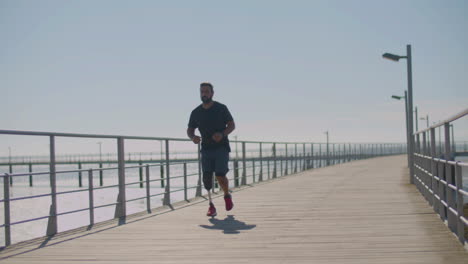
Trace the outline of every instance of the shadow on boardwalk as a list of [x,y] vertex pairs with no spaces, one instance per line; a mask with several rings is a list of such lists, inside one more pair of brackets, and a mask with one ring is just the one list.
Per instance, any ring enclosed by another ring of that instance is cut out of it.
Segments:
[[244,222],[236,220],[233,215],[228,215],[225,219],[221,220],[215,218],[211,218],[209,221],[213,224],[212,226],[204,225],[200,225],[200,227],[213,230],[222,230],[224,234],[239,234],[241,230],[250,230],[256,227],[256,225],[249,225]]

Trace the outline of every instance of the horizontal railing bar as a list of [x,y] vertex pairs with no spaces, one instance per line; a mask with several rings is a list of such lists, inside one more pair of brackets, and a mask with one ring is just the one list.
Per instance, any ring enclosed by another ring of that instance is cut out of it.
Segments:
[[[161,179],[154,179],[149,181],[149,182],[153,182],[165,180],[167,178],[163,178]],[[144,182],[144,181],[143,180],[143,182]]]
[[455,214],[453,215],[458,217],[458,212],[454,209],[450,207],[448,207],[449,211],[453,213],[451,214]]
[[[50,171],[46,172],[25,173],[9,174],[10,177],[29,176],[45,175],[50,174]],[[65,173],[85,172],[87,172],[91,169],[82,169],[80,170],[72,170],[60,171],[56,171],[56,174]],[[110,168],[93,168],[90,170],[97,171],[116,170],[119,168],[117,167],[112,167]],[[135,166],[124,167],[125,169],[129,169],[145,167],[148,165],[139,165]],[[162,166],[159,164],[155,164],[151,165],[147,164],[151,167],[154,166]],[[1,177],[5,177],[5,175],[0,175]]]
[[144,197],[136,198],[128,200],[126,200],[126,202],[130,202],[138,200],[144,199],[148,198],[145,196]]
[[89,189],[82,189],[78,190],[68,191],[61,192],[57,192],[56,195],[68,194],[71,193],[82,192],[89,191]]
[[59,213],[57,213],[57,216],[69,214],[75,213],[83,211],[87,211],[90,209],[88,208],[82,208],[84,209],[80,209],[72,211],[65,212]]
[[425,129],[420,130],[414,133],[415,135],[423,133],[427,131],[429,131],[433,128],[436,128],[445,125],[446,123],[450,123],[466,115],[468,115],[468,108],[464,110],[447,119],[433,125]]
[[116,185],[103,186],[99,187],[94,187],[93,190],[98,190],[110,188],[116,187],[120,186],[118,184]]
[[[31,131],[9,130],[0,130],[0,134],[18,135],[41,136],[69,137],[88,138],[101,138],[114,139],[121,138],[125,139],[144,140],[156,140],[160,141],[164,140],[175,141],[181,141],[190,142],[191,140],[187,138],[156,137],[136,136],[115,135],[93,134],[83,134],[73,133],[53,132]],[[262,141],[248,141],[230,140],[230,142],[235,143],[243,143],[241,142],[250,143],[279,144],[291,144],[289,145],[298,144],[317,144],[326,145],[326,142],[284,142]],[[352,144],[356,145],[373,144],[390,144],[397,145],[403,143],[387,142],[362,142],[358,143],[344,142],[334,142],[328,144]]]
[[116,203],[107,204],[103,205],[95,206],[92,208],[95,209],[106,207],[115,205],[119,204],[117,201]]
[[135,182],[126,183],[125,186],[136,185],[136,184],[145,183],[146,182],[144,179],[143,181],[139,181]]
[[149,196],[149,197],[153,197],[158,196],[165,194],[165,192],[161,192],[163,193],[154,194]]
[[183,178],[187,176],[188,178],[188,175],[183,175],[179,176],[171,176],[171,179],[174,179]]
[[121,138],[126,139],[149,140],[159,140],[182,141],[191,141],[190,139],[174,138],[152,137],[125,136],[121,135],[113,135],[91,134],[84,134],[70,133],[48,132],[29,131],[7,130],[0,130],[0,134],[20,135],[41,136],[69,137],[88,138],[103,138],[114,139]]
[[451,189],[456,191],[457,189],[457,187],[451,184],[448,184],[448,187]]
[[463,222],[465,226],[468,226],[468,219],[463,216],[460,216],[459,219],[463,221],[461,222]]
[[463,195],[466,196],[468,196],[468,192],[463,189],[459,189],[458,192]]
[[[15,201],[28,199],[44,197],[52,195],[50,193],[48,194],[44,194],[31,196],[21,197],[14,198],[10,198],[9,201]],[[5,200],[3,199],[1,200],[0,201],[0,202],[4,202]]]
[[35,221],[45,219],[50,217],[48,216],[45,216],[41,217],[31,219],[25,220],[24,220],[16,222],[10,224],[10,226],[24,223]]
[[173,193],[181,191],[182,191],[186,188],[181,188],[183,189],[172,190],[169,192],[167,193]]

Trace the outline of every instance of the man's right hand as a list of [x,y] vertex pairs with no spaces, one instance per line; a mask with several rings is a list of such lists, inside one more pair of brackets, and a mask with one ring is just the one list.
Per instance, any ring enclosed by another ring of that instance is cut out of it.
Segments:
[[194,136],[193,138],[192,136],[192,140],[194,144],[199,144],[201,140],[202,139],[198,136]]

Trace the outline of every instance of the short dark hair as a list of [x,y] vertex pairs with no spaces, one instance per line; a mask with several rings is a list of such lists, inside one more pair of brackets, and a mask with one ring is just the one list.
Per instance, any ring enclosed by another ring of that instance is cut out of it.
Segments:
[[211,83],[207,82],[203,82],[200,84],[200,88],[206,86],[210,87],[212,92],[215,91],[213,89],[213,85]]

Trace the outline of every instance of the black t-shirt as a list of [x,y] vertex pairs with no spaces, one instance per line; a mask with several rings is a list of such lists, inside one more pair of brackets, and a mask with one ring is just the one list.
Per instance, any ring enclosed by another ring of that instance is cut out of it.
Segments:
[[233,118],[230,113],[228,109],[225,105],[215,101],[213,101],[213,105],[209,109],[204,109],[201,105],[196,108],[191,112],[190,119],[188,125],[189,128],[199,129],[202,139],[202,149],[213,149],[225,146],[230,153],[229,141],[227,137],[223,137],[221,141],[217,143],[212,138],[213,134],[217,132],[223,133],[229,121],[233,121]]

